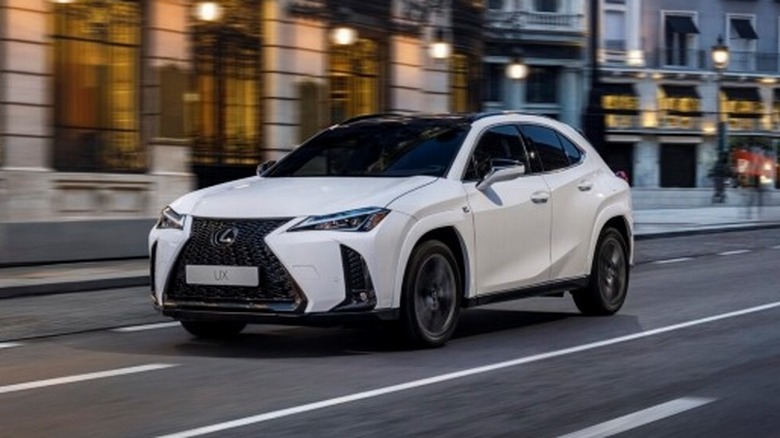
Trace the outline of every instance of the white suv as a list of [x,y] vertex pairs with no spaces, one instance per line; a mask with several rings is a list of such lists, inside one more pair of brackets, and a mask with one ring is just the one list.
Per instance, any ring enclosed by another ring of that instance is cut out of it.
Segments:
[[604,315],[615,313],[625,301],[633,252],[631,196],[628,184],[613,174],[589,143],[575,129],[554,120],[529,114],[497,113],[468,115],[378,115],[355,118],[324,130],[275,163],[259,167],[258,175],[187,194],[166,207],[149,237],[154,305],[196,336],[211,337],[236,335],[249,323],[335,323],[365,318],[397,321],[403,333],[418,346],[442,346],[453,334],[461,308],[509,299],[571,292],[578,308],[585,314]]

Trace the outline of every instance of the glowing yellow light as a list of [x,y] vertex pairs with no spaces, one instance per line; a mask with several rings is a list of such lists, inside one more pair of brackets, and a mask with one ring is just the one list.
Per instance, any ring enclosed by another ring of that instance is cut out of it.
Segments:
[[334,44],[339,45],[350,45],[354,44],[357,40],[357,31],[353,28],[346,26],[340,26],[333,29],[332,34],[332,40]]
[[214,2],[201,2],[197,4],[195,14],[198,19],[205,21],[211,22],[218,21],[222,16],[222,8],[218,3]]

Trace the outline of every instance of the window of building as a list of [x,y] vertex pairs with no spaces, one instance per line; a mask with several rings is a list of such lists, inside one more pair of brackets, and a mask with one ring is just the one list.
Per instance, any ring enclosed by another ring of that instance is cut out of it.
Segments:
[[542,165],[543,170],[546,172],[557,170],[569,166],[569,160],[556,132],[552,129],[546,127],[535,125],[521,125],[520,129],[526,141],[526,145],[537,153]]
[[482,82],[484,100],[490,102],[499,102],[503,101],[503,85],[505,78],[505,64],[489,63],[483,64],[484,75],[484,79]]
[[604,48],[608,51],[614,51],[623,52],[627,50],[626,43],[626,14],[625,7],[621,9],[607,9],[605,12],[605,18],[604,29],[605,35]]
[[729,129],[737,131],[742,130],[754,131],[761,129],[761,122],[764,112],[763,104],[757,87],[737,87],[725,86],[721,88],[720,100],[721,99],[721,107],[728,116]]
[[526,102],[531,103],[558,103],[558,81],[559,71],[557,68],[541,67],[530,67],[526,82]]
[[662,84],[660,88],[659,101],[660,116],[659,127],[663,128],[678,129],[691,129],[698,130],[702,129],[701,124],[700,97],[695,86],[689,85],[684,85]]
[[666,14],[663,21],[664,37],[664,58],[666,65],[673,66],[696,67],[699,60],[696,55],[696,37],[700,33],[694,21],[695,16],[693,12],[689,14]]
[[632,83],[606,83],[601,86],[603,94],[601,101],[602,107],[604,111],[605,128],[616,129],[635,128],[639,126],[639,98]]
[[730,51],[729,69],[740,71],[751,71],[755,69],[756,65],[755,53],[758,36],[756,32],[754,22],[756,16],[748,15],[729,15],[727,22],[728,43]]
[[660,157],[660,186],[666,188],[688,188],[695,187],[696,179],[696,145],[690,144],[661,144]]
[[54,3],[54,129],[55,133],[54,168],[63,171],[85,171],[130,172],[143,171],[146,166],[146,155],[140,141],[139,128],[139,109],[141,14],[140,2],[113,0]]
[[382,58],[379,45],[376,41],[368,39],[361,39],[351,46],[332,46],[331,51],[330,66],[331,122],[336,123],[360,115],[378,112],[382,106],[381,85]]
[[451,74],[450,78],[451,106],[451,111],[456,112],[466,112],[470,110],[469,99],[469,60],[466,55],[458,54],[454,54],[451,58]]
[[536,11],[541,12],[559,12],[559,0],[534,0],[534,7]]
[[489,0],[487,4],[488,4],[488,9],[493,10],[502,10],[504,5],[504,0]]
[[239,166],[255,165],[261,155],[261,53],[260,5],[258,0],[227,3],[220,20],[216,22],[198,22],[194,27],[194,40],[196,83],[200,101],[193,160],[197,164]]

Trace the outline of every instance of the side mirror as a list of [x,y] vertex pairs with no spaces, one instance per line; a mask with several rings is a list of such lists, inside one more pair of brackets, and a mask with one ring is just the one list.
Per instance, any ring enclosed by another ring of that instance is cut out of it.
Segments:
[[476,186],[477,190],[484,191],[488,189],[492,185],[498,182],[513,180],[525,174],[525,165],[519,161],[507,159],[493,159],[491,162],[491,169],[488,173]]
[[276,160],[270,160],[262,163],[258,165],[256,170],[257,176],[262,177],[262,176],[265,172],[276,164]]

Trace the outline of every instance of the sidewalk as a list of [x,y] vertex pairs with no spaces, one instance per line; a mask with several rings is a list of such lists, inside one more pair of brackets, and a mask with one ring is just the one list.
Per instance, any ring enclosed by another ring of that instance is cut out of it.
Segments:
[[[114,260],[4,268],[0,268],[0,298],[95,290],[124,287],[147,286],[149,282],[148,258],[138,259]],[[767,228],[780,228],[780,206],[773,206],[751,211],[743,207],[716,207],[681,209],[635,210],[635,239],[642,240],[679,235],[687,235]]]

